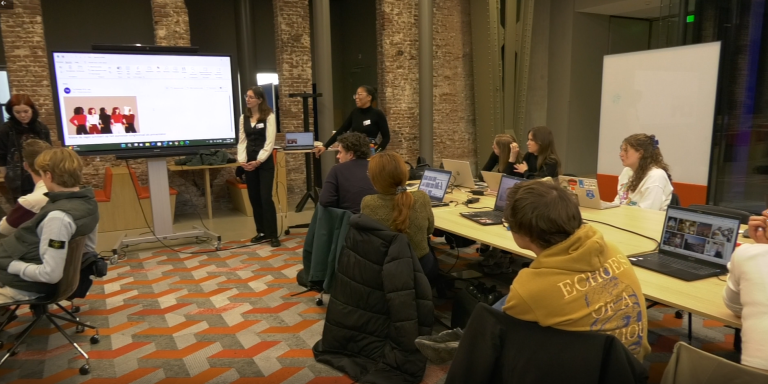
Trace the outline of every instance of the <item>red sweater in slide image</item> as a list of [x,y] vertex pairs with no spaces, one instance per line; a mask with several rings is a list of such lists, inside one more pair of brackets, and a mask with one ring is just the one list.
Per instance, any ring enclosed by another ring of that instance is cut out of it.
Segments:
[[86,119],[87,119],[86,115],[75,115],[69,120],[73,125],[77,126],[86,124]]

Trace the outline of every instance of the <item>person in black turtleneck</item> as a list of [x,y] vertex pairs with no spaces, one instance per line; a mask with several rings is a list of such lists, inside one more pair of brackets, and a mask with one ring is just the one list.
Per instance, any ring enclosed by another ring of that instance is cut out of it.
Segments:
[[518,157],[519,149],[516,143],[510,144],[510,160],[504,171],[505,174],[521,177],[528,179],[537,179],[549,177],[556,178],[560,175],[560,161],[556,152],[553,134],[550,129],[544,126],[538,126],[533,128],[529,131],[527,145],[528,151],[523,157],[522,162],[515,163],[514,159]]
[[253,216],[258,234],[250,240],[253,244],[269,241],[272,247],[280,247],[275,204],[272,199],[273,182],[275,174],[275,166],[272,154],[276,135],[276,122],[274,114],[266,102],[263,90],[259,87],[252,87],[247,91],[245,98],[247,107],[239,122],[238,159],[245,172],[245,176],[249,200],[254,212]]
[[373,107],[372,104],[376,99],[376,92],[375,88],[365,85],[358,88],[354,97],[357,108],[353,110],[344,123],[322,147],[317,147],[314,151],[317,157],[318,157],[336,142],[337,138],[341,135],[348,132],[357,132],[365,134],[373,143],[377,138],[380,133],[383,140],[376,146],[376,152],[386,149],[390,139],[390,133],[386,117],[382,111]]

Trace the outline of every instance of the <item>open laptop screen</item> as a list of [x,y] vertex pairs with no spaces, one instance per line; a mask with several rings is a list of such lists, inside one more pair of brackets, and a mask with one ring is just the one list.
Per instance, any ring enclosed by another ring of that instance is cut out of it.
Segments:
[[419,190],[423,191],[429,195],[431,201],[442,202],[451,178],[451,172],[437,169],[426,169],[422,177],[421,182],[419,185]]
[[734,250],[739,232],[740,224],[737,218],[723,217],[719,215],[673,207],[668,208],[660,249],[670,252],[724,265],[728,263]]
[[507,200],[507,195],[508,189],[512,187],[518,183],[526,180],[506,175],[503,175],[499,186],[496,200],[494,210],[499,211],[503,211],[505,207]]
[[291,149],[289,148],[299,146],[304,147],[310,147],[314,145],[314,137],[312,132],[292,132],[285,134],[286,148]]

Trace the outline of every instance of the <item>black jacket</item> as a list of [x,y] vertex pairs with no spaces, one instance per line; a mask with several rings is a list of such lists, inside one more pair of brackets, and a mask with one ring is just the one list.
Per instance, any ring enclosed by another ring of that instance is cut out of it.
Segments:
[[647,383],[648,372],[643,366],[615,336],[593,332],[575,332],[540,326],[536,323],[520,320],[480,303],[475,309],[464,331],[458,350],[449,370],[445,384],[484,383],[557,383],[580,384]]
[[394,232],[370,217],[360,214],[351,217],[345,245],[338,260],[335,281],[333,285],[322,337],[312,348],[317,362],[329,365],[347,374],[358,383],[417,383],[422,380],[426,367],[426,358],[416,349],[414,341],[419,336],[431,334],[434,319],[431,287],[405,234]]
[[31,138],[42,140],[50,144],[52,144],[50,131],[48,127],[37,119],[39,115],[36,109],[33,109],[33,114],[32,118],[25,128],[20,121],[16,119],[10,106],[6,104],[6,111],[10,116],[9,120],[0,126],[0,167],[7,167],[5,180],[6,186],[9,190],[14,198],[17,198],[30,193],[34,190],[35,184],[31,176],[27,171],[23,169],[22,149],[24,141]]

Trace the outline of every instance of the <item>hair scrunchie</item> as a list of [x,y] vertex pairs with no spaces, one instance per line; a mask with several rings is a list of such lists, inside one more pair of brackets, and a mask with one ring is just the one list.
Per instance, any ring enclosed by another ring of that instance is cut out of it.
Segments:
[[396,195],[407,191],[407,188],[404,186],[398,186],[396,189]]

